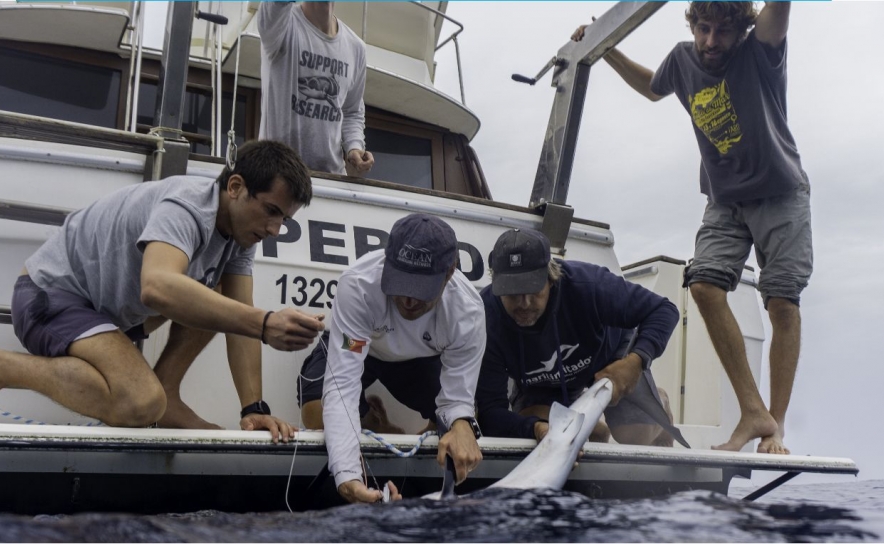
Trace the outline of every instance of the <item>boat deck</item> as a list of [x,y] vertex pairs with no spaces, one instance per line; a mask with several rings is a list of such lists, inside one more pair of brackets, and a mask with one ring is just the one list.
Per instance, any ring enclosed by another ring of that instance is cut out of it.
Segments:
[[[300,510],[320,508],[341,504],[325,468],[327,460],[322,432],[302,431],[288,444],[273,444],[267,432],[181,430],[0,424],[0,449],[3,461],[0,476],[0,510],[27,514],[90,511],[178,512],[208,509],[231,511],[285,510],[286,487],[291,507]],[[733,476],[748,477],[756,470],[786,473],[784,481],[804,472],[855,475],[859,470],[852,460],[843,458],[788,456],[588,443],[565,488],[596,498],[625,498],[655,496],[691,489],[707,489],[725,493]],[[381,484],[392,479],[407,497],[418,497],[441,489],[442,471],[435,460],[438,438],[429,436],[411,458],[399,457],[373,438],[360,436],[369,473]],[[459,494],[486,487],[510,472],[535,446],[534,440],[487,438],[479,440],[485,459],[458,490]],[[417,444],[417,435],[384,435],[386,442],[405,452]]]

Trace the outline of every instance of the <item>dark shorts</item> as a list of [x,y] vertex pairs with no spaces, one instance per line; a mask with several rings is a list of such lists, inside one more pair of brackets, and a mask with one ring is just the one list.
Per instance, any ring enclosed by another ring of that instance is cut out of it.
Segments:
[[807,285],[813,269],[813,257],[809,182],[805,181],[792,192],[776,197],[729,204],[718,204],[708,200],[701,227],[696,237],[694,258],[685,270],[685,286],[700,282],[715,285],[727,291],[734,291],[739,283],[743,268],[753,246],[760,269],[758,287],[766,308],[770,298],[783,298],[799,305],[801,292]]
[[[18,277],[14,287],[11,309],[14,333],[25,348],[32,354],[48,357],[58,357],[67,355],[68,348],[75,340],[88,337],[92,335],[118,329],[109,317],[96,311],[89,301],[67,291],[55,288],[43,289],[36,285],[28,275]],[[134,342],[146,338],[143,326],[138,326],[125,332]]]
[[[640,379],[648,381],[649,388],[636,387],[634,392],[621,400],[616,406],[608,407],[604,413],[606,421],[609,427],[617,427],[632,424],[657,424],[652,417],[639,407],[639,395],[645,395],[654,394],[656,402],[662,404],[650,371],[644,371]],[[517,384],[514,388],[510,401],[514,412],[518,412],[530,406],[540,405],[549,406],[554,402],[563,403],[561,389],[557,387],[532,387],[523,389]],[[583,387],[568,388],[568,397],[573,402],[584,391]]]
[[[391,394],[398,401],[407,407],[420,413],[423,418],[436,422],[436,398],[440,391],[441,358],[437,356],[394,362],[383,361],[368,354],[365,359],[359,408],[361,417],[365,417],[369,410],[369,406],[365,398],[365,390],[376,381],[380,382]],[[326,366],[327,347],[329,333],[326,332],[311,354],[303,364],[297,386],[299,405],[322,398],[323,385]]]

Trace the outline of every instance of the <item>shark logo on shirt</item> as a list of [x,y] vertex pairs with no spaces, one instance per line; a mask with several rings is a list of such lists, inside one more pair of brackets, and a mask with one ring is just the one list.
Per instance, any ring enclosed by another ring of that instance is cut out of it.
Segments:
[[[524,373],[526,376],[540,373],[551,372],[555,365],[557,354],[554,350],[551,357],[546,361],[541,362],[541,368],[534,371]],[[562,359],[563,361],[569,358],[572,353],[579,347],[579,344],[575,345],[570,345],[564,344],[559,347],[562,353]]]
[[338,109],[335,101],[339,95],[340,87],[338,83],[333,77],[321,76],[298,77],[298,89],[301,94],[309,98],[328,101],[332,108]]

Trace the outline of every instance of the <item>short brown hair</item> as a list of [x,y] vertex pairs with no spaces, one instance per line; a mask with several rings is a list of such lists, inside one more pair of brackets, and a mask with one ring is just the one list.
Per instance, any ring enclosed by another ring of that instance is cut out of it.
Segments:
[[249,141],[238,150],[236,161],[232,170],[226,166],[216,180],[222,190],[226,189],[230,176],[239,175],[243,178],[248,194],[253,197],[259,193],[270,191],[276,178],[281,178],[286,184],[293,199],[304,206],[308,205],[312,197],[312,183],[309,171],[294,149],[280,142],[268,140]]
[[740,2],[712,1],[710,2],[691,2],[685,13],[685,18],[692,28],[701,19],[718,22],[730,22],[741,35],[746,33],[749,28],[754,25],[758,14],[754,2]]

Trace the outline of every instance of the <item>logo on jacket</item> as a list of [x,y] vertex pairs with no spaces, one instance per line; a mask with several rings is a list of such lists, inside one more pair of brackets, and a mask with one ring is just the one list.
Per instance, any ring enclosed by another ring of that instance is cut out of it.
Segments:
[[343,334],[343,345],[340,347],[345,350],[357,353],[362,353],[362,349],[367,343],[366,341],[353,339],[348,336],[347,334]]
[[[541,362],[541,368],[534,371],[524,373],[526,376],[541,373],[547,373],[552,371],[555,365],[557,354],[555,350],[549,360]],[[579,344],[575,345],[568,345],[564,344],[560,346],[563,362],[568,359],[579,346]]]

